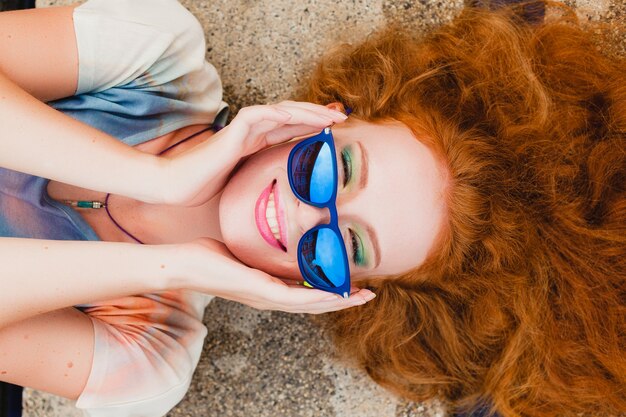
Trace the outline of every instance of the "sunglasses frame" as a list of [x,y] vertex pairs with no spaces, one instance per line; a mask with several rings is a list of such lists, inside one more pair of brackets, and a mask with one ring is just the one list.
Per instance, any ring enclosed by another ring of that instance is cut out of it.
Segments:
[[[326,127],[320,133],[305,139],[294,146],[289,155],[287,168],[288,172],[288,181],[294,195],[301,201],[307,204],[320,208],[328,208],[330,215],[329,223],[317,225],[303,234],[298,243],[297,252],[298,265],[302,276],[307,284],[315,288],[325,291],[335,293],[345,298],[349,298],[351,282],[348,257],[344,241],[338,225],[338,215],[336,206],[336,202],[338,185],[338,175],[337,158],[334,140],[330,127]],[[315,142],[321,142],[326,143],[330,147],[334,178],[334,187],[331,196],[326,204],[319,204],[303,199],[297,191],[293,183],[292,174],[292,166],[293,156],[297,150],[309,145]],[[310,281],[307,277],[306,266],[303,266],[300,257],[302,246],[304,239],[307,235],[323,228],[329,229],[333,231],[339,239],[345,272],[346,279],[343,284],[337,287],[322,287]]]

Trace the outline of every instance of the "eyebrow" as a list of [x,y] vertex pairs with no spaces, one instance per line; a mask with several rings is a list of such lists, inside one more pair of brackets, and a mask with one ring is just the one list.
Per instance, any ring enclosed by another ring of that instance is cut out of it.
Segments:
[[374,249],[375,261],[373,268],[377,268],[379,265],[381,260],[380,253],[380,248],[376,233],[375,232],[371,226],[367,225],[366,227],[366,231],[369,236],[370,242],[371,242]]
[[[367,186],[369,174],[368,157],[367,151],[360,141],[356,141],[359,147],[361,152],[361,173],[359,181],[359,185],[360,189],[364,189]],[[376,232],[374,230],[369,224],[365,228],[374,249],[375,263],[374,268],[378,267],[380,263],[381,259],[380,252],[380,248]]]
[[364,189],[367,185],[368,181],[369,171],[368,160],[369,160],[367,152],[361,142],[357,141],[359,147],[361,152],[361,173],[359,181],[359,185],[360,189]]

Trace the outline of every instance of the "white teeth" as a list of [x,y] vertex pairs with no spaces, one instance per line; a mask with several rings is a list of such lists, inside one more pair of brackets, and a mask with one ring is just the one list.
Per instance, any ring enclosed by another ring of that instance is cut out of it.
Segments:
[[268,224],[272,230],[272,232],[275,232],[278,227],[278,224],[276,218],[271,216],[272,213],[268,210],[267,212],[266,210],[266,215],[268,223]]
[[266,219],[274,237],[278,240],[280,240],[280,236],[277,218],[276,217],[276,209],[274,199],[274,195],[273,190],[268,199],[268,203],[266,209]]

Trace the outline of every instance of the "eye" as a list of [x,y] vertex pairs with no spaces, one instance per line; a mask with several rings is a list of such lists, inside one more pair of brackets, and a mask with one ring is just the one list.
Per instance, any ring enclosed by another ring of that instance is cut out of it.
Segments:
[[345,187],[349,182],[351,178],[352,172],[352,161],[350,153],[347,149],[343,149],[341,152],[342,165],[343,169],[343,186]]
[[355,265],[362,265],[365,263],[364,259],[363,248],[361,240],[359,236],[352,230],[348,229],[351,241],[353,261]]

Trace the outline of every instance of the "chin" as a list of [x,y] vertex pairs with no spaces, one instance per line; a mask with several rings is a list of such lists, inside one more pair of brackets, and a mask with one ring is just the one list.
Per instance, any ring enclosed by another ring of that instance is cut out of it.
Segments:
[[254,207],[259,194],[270,177],[275,174],[270,164],[262,164],[262,160],[252,158],[242,165],[232,176],[224,188],[220,198],[219,207],[219,220],[223,242],[234,256],[245,265],[265,272],[274,276],[299,280],[301,276],[295,258],[291,259],[292,254],[287,254],[268,245],[259,234],[254,218]]

